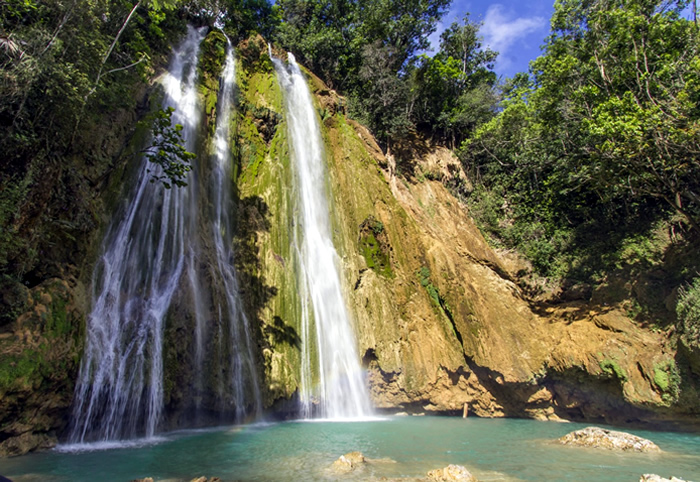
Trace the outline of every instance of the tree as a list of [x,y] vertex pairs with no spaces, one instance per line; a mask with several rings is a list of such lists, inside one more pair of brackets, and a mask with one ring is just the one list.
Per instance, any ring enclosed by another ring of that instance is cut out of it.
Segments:
[[483,50],[478,32],[480,24],[471,21],[466,14],[463,24],[455,22],[442,34],[439,52],[431,58],[426,55],[419,56],[409,70],[409,79],[411,90],[412,115],[417,125],[443,138],[454,148],[473,132],[477,126],[489,120],[495,113],[497,98],[495,90],[496,76],[492,69],[497,53],[487,48]]
[[409,129],[411,121],[407,115],[408,103],[405,69],[419,50],[428,47],[428,36],[435,30],[437,22],[445,12],[451,0],[410,0],[399,2],[388,0],[280,0],[277,4],[281,12],[282,23],[277,30],[276,41],[284,47],[293,51],[297,58],[323,79],[329,86],[349,96],[352,114],[364,120],[385,141],[391,136],[400,135]]
[[401,61],[401,57],[391,46],[383,45],[379,40],[375,43],[365,46],[362,53],[362,64],[358,76],[361,83],[361,94],[357,90],[353,100],[353,109],[360,114],[371,123],[375,135],[382,141],[388,145],[390,139],[403,137],[412,126],[409,115],[408,90],[406,83],[397,76],[397,66]]
[[169,106],[167,109],[159,109],[145,121],[151,124],[152,136],[152,144],[142,151],[142,152],[150,162],[157,165],[161,168],[155,172],[148,170],[151,175],[151,182],[162,182],[165,188],[169,189],[174,185],[181,187],[188,185],[185,180],[188,172],[192,170],[191,161],[196,155],[186,150],[182,134],[183,126],[179,124],[172,125],[172,115],[175,109]]
[[[500,114],[478,130],[463,146],[460,153],[466,167],[483,181],[487,189],[501,192],[510,215],[510,232],[520,231],[516,244],[548,243],[547,239],[564,239],[554,251],[579,249],[605,239],[624,239],[625,232],[667,215],[670,208],[684,218],[687,225],[697,230],[700,217],[700,162],[700,135],[698,29],[679,15],[687,3],[652,0],[558,0],[552,20],[553,34],[547,39],[542,56],[531,63],[531,77],[521,76],[506,87]],[[533,238],[528,226],[542,227]]]

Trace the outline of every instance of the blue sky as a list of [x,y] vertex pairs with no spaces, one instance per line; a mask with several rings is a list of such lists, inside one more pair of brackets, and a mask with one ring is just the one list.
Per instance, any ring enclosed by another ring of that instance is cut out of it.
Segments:
[[549,22],[553,9],[554,0],[497,0],[493,1],[473,0],[454,0],[450,11],[444,16],[436,32],[429,37],[436,50],[439,45],[439,37],[443,30],[457,20],[461,22],[466,12],[470,13],[472,21],[484,22],[480,32],[484,40],[483,44],[500,53],[494,68],[497,74],[505,78],[522,71],[527,71],[529,62],[541,54],[540,48],[549,32]]

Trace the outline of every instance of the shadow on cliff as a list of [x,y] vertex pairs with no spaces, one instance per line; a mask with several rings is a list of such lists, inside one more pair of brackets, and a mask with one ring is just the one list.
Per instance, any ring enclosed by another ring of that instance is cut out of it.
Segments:
[[295,329],[291,326],[285,324],[283,320],[279,316],[275,316],[272,325],[268,325],[263,328],[263,333],[268,336],[271,336],[275,344],[286,344],[297,349],[301,349],[301,339]]
[[422,175],[418,165],[418,159],[424,159],[431,151],[429,146],[416,135],[410,135],[407,139],[395,141],[391,146],[390,151],[394,156],[396,160],[396,170],[404,176],[408,181],[415,181],[417,177]]
[[548,414],[568,421],[591,423],[602,423],[620,426],[637,426],[651,429],[662,422],[654,413],[641,407],[636,406],[626,401],[623,394],[623,381],[611,376],[600,376],[591,374],[575,366],[563,371],[548,370],[546,374],[536,382],[507,382],[500,372],[476,364],[471,358],[464,356],[469,370],[476,375],[480,383],[495,399],[500,406],[505,417],[530,418],[536,414]]
[[269,217],[269,205],[259,196],[250,196],[238,200],[238,228],[234,239],[236,267],[238,271],[241,290],[240,294],[252,326],[260,327],[264,325],[260,315],[271,299],[277,295],[278,287],[267,285],[264,279],[258,240],[260,233],[269,231],[271,227]]

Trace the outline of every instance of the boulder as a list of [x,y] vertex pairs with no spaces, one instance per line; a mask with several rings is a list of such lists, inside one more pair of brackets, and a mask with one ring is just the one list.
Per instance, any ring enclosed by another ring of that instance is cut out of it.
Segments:
[[565,445],[572,445],[621,451],[650,452],[660,452],[659,446],[648,440],[631,434],[623,432],[609,430],[597,427],[588,427],[584,429],[572,432],[559,439],[558,442]]
[[[57,442],[56,436],[42,433],[25,432],[20,435],[6,439],[0,443],[0,457],[9,457],[22,455],[35,450],[44,450],[49,449],[55,446]],[[8,428],[13,426],[9,423]],[[6,427],[3,429],[9,431]]]
[[645,474],[641,476],[641,477],[639,482],[685,482],[684,479],[680,479],[675,477],[671,477],[670,479],[664,478],[658,475],[654,474]]
[[338,474],[343,474],[351,472],[364,467],[367,461],[366,460],[362,453],[355,451],[340,456],[331,466],[332,471]]
[[450,464],[446,467],[430,471],[427,475],[429,480],[433,481],[448,482],[454,481],[467,482],[476,482],[477,480],[464,466]]

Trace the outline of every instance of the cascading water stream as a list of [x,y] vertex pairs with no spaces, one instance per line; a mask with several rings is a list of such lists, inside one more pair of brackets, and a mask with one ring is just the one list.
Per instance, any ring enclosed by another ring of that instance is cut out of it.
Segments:
[[[111,440],[154,435],[160,418],[163,404],[163,370],[162,353],[163,321],[184,268],[185,242],[189,236],[188,207],[194,195],[194,182],[190,181],[187,187],[168,189],[151,183],[148,162],[143,161],[134,197],[120,221],[112,226],[111,231],[106,237],[102,255],[95,269],[93,287],[93,307],[87,321],[87,336],[85,352],[76,388],[70,441]],[[182,47],[175,52],[163,85],[165,89],[165,106],[174,107],[173,121],[182,125],[187,149],[192,150],[199,115],[196,88],[196,69],[199,47],[205,32],[190,28]]]
[[224,66],[214,141],[215,159],[212,176],[212,189],[214,210],[212,230],[215,252],[217,274],[223,287],[224,306],[219,304],[218,309],[221,314],[225,313],[229,321],[229,335],[233,348],[230,358],[232,395],[236,411],[236,420],[241,422],[246,414],[246,387],[250,386],[252,390],[253,408],[255,417],[260,417],[262,412],[261,398],[255,367],[250,323],[241,306],[239,295],[239,284],[233,261],[234,254],[229,241],[232,235],[231,218],[229,210],[231,206],[231,162],[229,137],[230,133],[230,115],[235,79],[235,60],[232,47],[228,40],[226,61]]
[[[292,159],[295,169],[297,207],[299,211],[297,251],[301,268],[300,279],[302,306],[302,362],[301,389],[302,417],[309,418],[314,411],[321,417],[333,419],[348,419],[366,417],[372,413],[349,317],[343,297],[338,265],[340,261],[332,242],[330,217],[325,184],[326,180],[320,128],[306,81],[293,56],[290,52],[288,67],[278,59],[273,59],[278,78],[284,93]],[[318,360],[312,360],[311,346],[314,326]],[[315,361],[319,365],[315,385],[313,365]],[[319,403],[317,408],[313,407],[315,399]]]
[[[241,422],[248,415],[260,416],[262,409],[250,323],[242,309],[232,249],[229,124],[235,78],[233,50],[229,42],[220,90],[211,171],[208,176],[206,159],[193,167],[185,187],[166,189],[158,184],[152,184],[149,169],[160,169],[146,161],[142,162],[132,200],[105,238],[102,254],[93,276],[93,308],[88,318],[86,348],[76,388],[69,441],[73,443],[120,440],[154,435],[161,420],[164,401],[164,319],[173,306],[182,330],[183,323],[191,323],[194,345],[187,356],[191,356],[192,404],[196,425],[202,401],[209,394],[214,394],[216,402],[209,396],[207,410],[230,415],[221,420]],[[197,90],[197,67],[200,47],[205,31],[189,28],[187,38],[175,52],[162,83],[165,91],[164,106],[174,108],[173,122],[182,125],[186,149],[194,152],[201,119]],[[215,387],[204,386],[206,368],[215,374]],[[205,190],[200,181],[206,178],[210,186]]]

